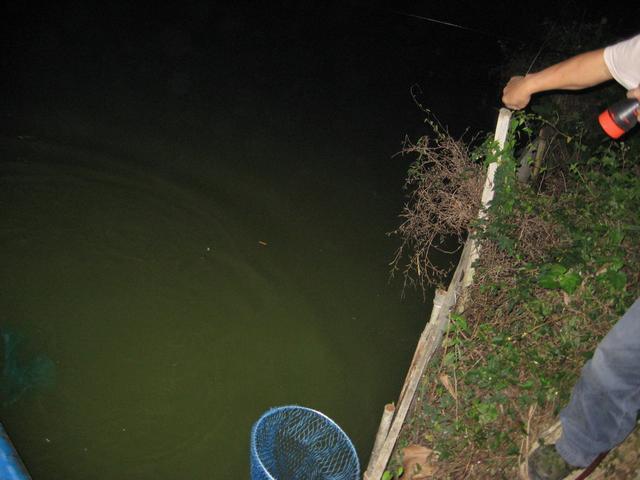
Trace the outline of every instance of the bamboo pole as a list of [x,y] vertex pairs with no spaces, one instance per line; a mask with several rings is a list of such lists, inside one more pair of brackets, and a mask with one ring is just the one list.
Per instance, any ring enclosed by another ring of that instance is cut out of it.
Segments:
[[403,402],[405,397],[412,383],[412,380],[416,375],[420,375],[425,365],[425,354],[427,342],[430,339],[433,328],[437,322],[437,318],[444,303],[445,297],[447,292],[438,288],[434,295],[433,305],[430,317],[428,322],[420,337],[404,382],[398,401],[399,407]]
[[554,133],[554,129],[548,125],[544,125],[541,129],[538,138],[538,145],[534,161],[533,170],[531,176],[534,181],[540,173],[542,167],[542,163],[546,152],[546,149],[549,144],[550,143]]
[[[459,262],[446,292],[438,290],[435,295],[430,319],[420,337],[415,353],[399,398],[395,416],[384,441],[376,456],[373,451],[367,469],[364,475],[364,480],[379,480],[383,474],[392,452],[423,373],[426,366],[441,343],[444,333],[448,327],[450,311],[456,303],[461,292],[472,282],[474,270],[473,265],[479,254],[476,242],[470,238],[465,244]],[[479,218],[484,218],[486,210],[494,195],[494,185],[497,162],[493,162],[488,168],[485,184],[482,195],[482,207],[479,214]],[[494,137],[502,149],[506,141],[511,111],[502,107],[499,114]]]
[[425,367],[434,354],[441,343],[444,333],[448,327],[449,313],[457,298],[459,286],[469,264],[469,243],[467,243],[448,289],[446,292],[439,290],[436,294],[430,320],[423,332],[417,346],[414,358],[401,393],[396,413],[387,436],[376,458],[370,459],[370,467],[363,478],[370,480],[379,480],[383,474],[399,435],[405,419],[414,397]]
[[364,474],[364,478],[367,479],[369,470],[371,469],[373,460],[377,457],[382,446],[387,437],[395,411],[395,406],[392,402],[385,405],[377,433],[375,439],[373,447],[368,466]]

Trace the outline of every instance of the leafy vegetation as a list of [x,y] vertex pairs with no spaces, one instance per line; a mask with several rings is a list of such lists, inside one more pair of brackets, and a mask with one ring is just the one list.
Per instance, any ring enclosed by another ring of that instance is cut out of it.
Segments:
[[[481,256],[463,313],[453,315],[438,358],[429,367],[400,445],[419,442],[439,452],[438,478],[515,478],[516,467],[529,446],[554,419],[567,400],[581,368],[606,332],[640,293],[640,257],[637,248],[640,238],[638,215],[640,208],[640,147],[636,140],[615,143],[587,133],[579,124],[567,129],[561,123],[530,114],[515,116],[496,179],[496,196],[485,218],[468,226],[481,244]],[[523,151],[543,125],[552,126],[554,133],[544,167],[533,182],[524,184],[516,181],[517,152]],[[468,162],[491,161],[498,152],[490,139],[469,156]],[[429,182],[426,170],[422,181]]]

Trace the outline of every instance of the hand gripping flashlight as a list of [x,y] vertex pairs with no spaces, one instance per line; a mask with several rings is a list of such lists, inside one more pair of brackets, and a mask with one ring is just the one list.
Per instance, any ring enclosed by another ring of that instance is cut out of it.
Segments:
[[606,134],[615,139],[618,138],[635,126],[638,121],[637,116],[640,109],[640,101],[634,98],[621,100],[608,108],[599,115],[599,122]]

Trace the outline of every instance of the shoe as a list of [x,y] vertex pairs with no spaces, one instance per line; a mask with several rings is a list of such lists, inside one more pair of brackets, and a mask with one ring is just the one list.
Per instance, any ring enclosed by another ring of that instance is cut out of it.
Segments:
[[530,480],[561,480],[579,467],[573,467],[564,460],[556,450],[552,443],[547,445],[542,445],[533,452],[528,459],[528,470]]

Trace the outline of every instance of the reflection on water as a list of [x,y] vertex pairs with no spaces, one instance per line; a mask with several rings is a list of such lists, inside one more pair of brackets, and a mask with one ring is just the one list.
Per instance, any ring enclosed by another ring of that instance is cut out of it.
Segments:
[[52,360],[44,354],[40,354],[29,351],[24,336],[17,332],[6,329],[0,331],[0,336],[2,340],[2,375],[0,379],[0,401],[4,407],[12,405],[29,392],[52,387],[55,381],[55,366]]

